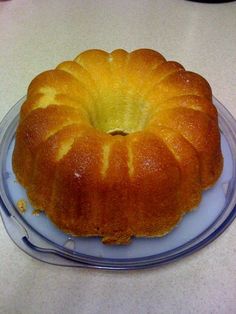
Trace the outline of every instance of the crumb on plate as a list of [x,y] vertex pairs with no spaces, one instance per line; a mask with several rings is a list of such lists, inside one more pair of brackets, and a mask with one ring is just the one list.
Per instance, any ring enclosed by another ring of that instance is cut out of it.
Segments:
[[21,214],[22,213],[23,214],[26,210],[27,209],[26,202],[24,199],[21,199],[17,201],[17,207]]

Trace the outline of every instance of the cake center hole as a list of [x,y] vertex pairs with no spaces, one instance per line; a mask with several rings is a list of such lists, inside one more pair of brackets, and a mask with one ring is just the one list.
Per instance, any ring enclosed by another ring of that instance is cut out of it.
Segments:
[[108,132],[110,135],[114,136],[118,135],[125,136],[129,134],[129,133],[126,132],[121,130],[115,130]]

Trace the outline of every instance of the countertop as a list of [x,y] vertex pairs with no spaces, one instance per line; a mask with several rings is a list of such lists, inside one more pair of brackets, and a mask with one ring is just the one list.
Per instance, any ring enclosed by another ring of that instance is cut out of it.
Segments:
[[[214,94],[236,118],[236,2],[221,4],[204,4],[181,0],[129,1],[125,0],[115,1],[99,1],[54,0],[48,1],[13,0],[0,2],[0,120],[7,112],[26,92],[27,87],[32,78],[42,71],[56,66],[60,61],[73,59],[80,51],[91,48],[98,48],[110,51],[121,47],[129,51],[141,47],[147,47],[160,51],[167,59],[181,62],[187,69],[200,73],[210,82]],[[19,250],[11,240],[0,221],[0,314],[22,313],[26,314],[35,313],[209,313],[236,313],[236,220],[217,240],[198,252],[177,262],[158,268],[146,270],[125,272],[117,272],[58,267],[35,260]]]

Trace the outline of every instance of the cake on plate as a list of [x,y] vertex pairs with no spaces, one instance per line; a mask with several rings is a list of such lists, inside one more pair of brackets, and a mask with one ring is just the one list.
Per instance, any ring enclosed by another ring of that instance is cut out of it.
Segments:
[[132,237],[160,237],[171,231],[179,222],[184,215],[199,204],[203,191],[213,185],[221,173],[223,162],[221,151],[217,112],[212,102],[212,91],[207,81],[199,75],[185,70],[183,66],[173,61],[168,61],[158,52],[148,49],[139,49],[129,53],[121,48],[110,53],[94,49],[83,52],[72,61],[64,61],[54,69],[42,73],[35,77],[29,86],[26,99],[21,108],[20,117],[13,156],[13,168],[18,180],[26,190],[33,207],[42,210],[56,226],[65,232],[78,236],[98,236],[102,238],[103,243],[118,244],[128,243]]

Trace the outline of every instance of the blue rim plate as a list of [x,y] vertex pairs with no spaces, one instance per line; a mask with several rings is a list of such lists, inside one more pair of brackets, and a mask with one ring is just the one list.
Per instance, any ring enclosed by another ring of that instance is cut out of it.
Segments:
[[[236,176],[236,122],[231,115],[217,99],[212,98],[219,114],[219,122],[221,133],[221,141],[224,160],[224,167],[221,176],[214,187],[204,192],[200,205],[185,216],[176,228],[166,236],[159,238],[135,238],[128,246],[109,246],[102,244],[98,237],[84,238],[70,236],[64,233],[51,223],[43,213],[38,216],[32,214],[33,209],[28,201],[26,193],[22,186],[17,182],[12,169],[12,153],[14,148],[15,134],[18,122],[20,108],[25,99],[23,96],[7,114],[0,124],[0,211],[5,228],[11,238],[23,251],[39,260],[57,265],[118,270],[127,269],[140,269],[157,266],[175,261],[199,250],[214,240],[229,226],[236,216],[236,192],[235,188]],[[16,204],[19,199],[25,199],[28,209],[23,214],[18,211]]]

